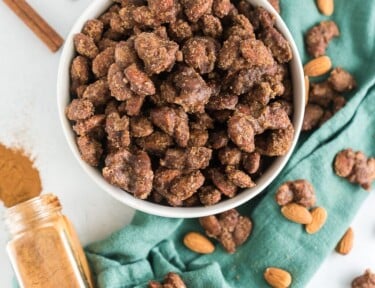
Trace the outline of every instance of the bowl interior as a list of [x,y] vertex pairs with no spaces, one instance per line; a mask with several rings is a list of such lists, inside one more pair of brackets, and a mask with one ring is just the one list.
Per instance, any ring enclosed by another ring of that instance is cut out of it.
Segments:
[[292,153],[296,144],[301,128],[303,119],[305,103],[304,96],[304,84],[303,71],[299,54],[294,41],[286,25],[267,0],[247,0],[255,6],[261,6],[270,11],[276,15],[276,26],[291,44],[293,54],[293,58],[290,64],[290,69],[292,78],[294,103],[294,110],[293,123],[295,130],[295,134],[292,146],[287,154],[278,158],[271,164],[267,170],[256,182],[257,186],[243,191],[233,198],[219,202],[218,204],[206,207],[170,207],[138,199],[134,197],[130,194],[106,182],[99,171],[85,163],[81,158],[75,140],[75,136],[70,124],[65,115],[65,108],[70,101],[69,84],[69,76],[70,64],[74,54],[73,35],[80,32],[85,22],[89,19],[95,18],[101,15],[113,2],[110,0],[96,0],[90,5],[77,21],[74,25],[65,43],[60,62],[58,74],[57,89],[58,110],[63,130],[71,150],[78,161],[87,174],[104,190],[112,196],[122,202],[138,210],[148,213],[165,217],[184,218],[190,218],[206,216],[222,212],[238,206],[246,202],[254,197],[264,190],[277,176],[286,164]]

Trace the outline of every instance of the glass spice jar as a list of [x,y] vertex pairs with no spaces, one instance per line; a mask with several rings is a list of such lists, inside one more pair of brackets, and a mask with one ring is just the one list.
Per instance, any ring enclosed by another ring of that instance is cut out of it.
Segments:
[[18,204],[8,209],[5,213],[5,219],[11,238],[7,246],[7,250],[20,287],[27,288],[80,288],[93,287],[90,271],[85,255],[75,231],[71,223],[61,212],[62,208],[58,199],[54,194],[45,194],[40,196]]

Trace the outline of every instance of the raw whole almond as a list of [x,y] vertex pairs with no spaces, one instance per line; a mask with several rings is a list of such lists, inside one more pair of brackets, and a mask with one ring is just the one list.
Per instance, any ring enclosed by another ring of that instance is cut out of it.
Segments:
[[307,106],[309,98],[310,83],[309,78],[308,76],[304,76],[305,86],[305,106]]
[[319,10],[323,15],[330,16],[333,14],[334,10],[334,0],[317,0],[316,2]]
[[215,249],[215,247],[210,240],[209,240],[204,236],[198,233],[194,232],[189,232],[191,233],[186,234],[183,240],[184,243],[186,247],[193,251],[197,253],[204,254],[208,254],[212,253]]
[[312,217],[311,213],[307,210],[307,208],[301,205],[295,203],[291,203],[286,205],[281,208],[281,212],[284,216],[286,218],[291,221],[301,224],[310,224],[312,221]]
[[346,255],[350,252],[353,246],[354,237],[354,233],[352,229],[353,228],[349,228],[343,236],[339,242],[336,247],[336,250],[339,254]]
[[270,267],[265,270],[264,274],[264,278],[268,284],[272,287],[277,288],[286,288],[290,286],[292,282],[292,278],[290,273],[286,271],[279,268],[271,267]]
[[322,228],[325,223],[327,219],[327,210],[322,207],[317,207],[311,211],[312,218],[312,222],[311,223],[306,225],[305,229],[307,233],[312,234],[316,233],[317,232]]
[[327,56],[321,56],[319,57],[314,59],[305,64],[304,69],[305,76],[316,77],[326,74],[332,68],[332,64],[330,58]]

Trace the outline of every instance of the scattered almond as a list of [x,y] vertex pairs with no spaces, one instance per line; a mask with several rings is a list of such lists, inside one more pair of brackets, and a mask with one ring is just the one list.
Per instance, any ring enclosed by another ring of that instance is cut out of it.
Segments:
[[295,203],[291,203],[286,205],[281,208],[281,212],[284,216],[286,218],[291,221],[301,224],[310,224],[312,221],[312,216],[308,209],[305,207],[301,205]]
[[306,225],[305,229],[307,233],[312,234],[313,234],[319,231],[324,225],[327,219],[327,212],[325,208],[321,207],[317,207],[311,211],[312,218],[312,222],[311,223]]
[[215,248],[211,241],[204,236],[198,233],[194,232],[189,232],[191,233],[186,234],[183,240],[185,246],[191,250],[197,253],[204,254],[209,254],[213,252],[214,252]]
[[316,2],[319,10],[323,15],[330,16],[333,14],[334,10],[334,0],[317,0]]
[[309,97],[310,83],[309,78],[308,76],[304,76],[305,90],[305,107],[308,103]]
[[290,273],[282,269],[273,267],[270,267],[265,270],[264,274],[264,278],[268,284],[272,287],[277,288],[286,288],[290,286],[292,282],[292,278]]
[[354,237],[354,233],[352,229],[353,228],[349,228],[343,236],[339,242],[336,247],[336,251],[340,254],[345,255],[349,254],[352,249],[353,245]]
[[327,73],[332,67],[332,63],[329,57],[327,56],[321,56],[319,57],[314,59],[305,64],[304,68],[304,72],[306,76],[315,77],[321,76]]

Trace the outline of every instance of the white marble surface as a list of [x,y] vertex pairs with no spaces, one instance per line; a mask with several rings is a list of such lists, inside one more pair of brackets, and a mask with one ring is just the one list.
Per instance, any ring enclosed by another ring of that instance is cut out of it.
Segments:
[[[115,201],[98,188],[85,174],[71,154],[61,131],[56,108],[56,75],[60,53],[52,54],[1,1],[0,10],[0,141],[8,145],[17,145],[24,148],[35,157],[37,166],[41,173],[44,191],[58,194],[63,204],[65,213],[71,218],[83,243],[102,239],[130,221],[133,210]],[[325,287],[336,288],[349,287],[351,279],[367,267],[371,267],[375,270],[375,195],[373,192],[353,222],[356,238],[355,245],[351,255],[344,257],[332,252],[307,287]],[[44,16],[61,35],[65,36],[75,20],[90,2],[90,0],[30,0],[29,2]],[[12,271],[5,250],[8,237],[4,225],[0,220],[0,287],[4,288],[11,287]],[[0,206],[0,215],[5,210]]]

